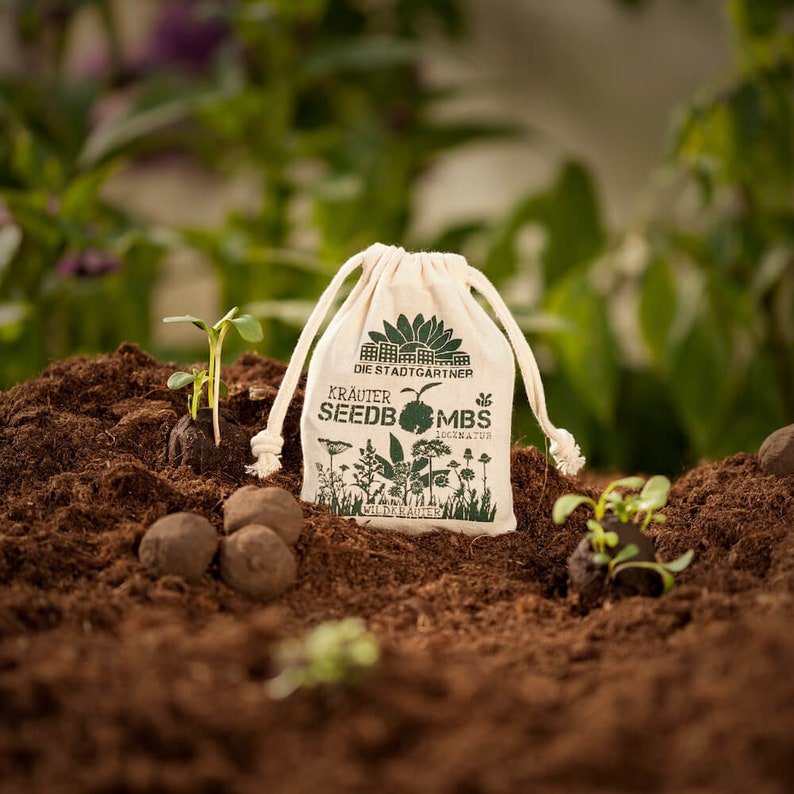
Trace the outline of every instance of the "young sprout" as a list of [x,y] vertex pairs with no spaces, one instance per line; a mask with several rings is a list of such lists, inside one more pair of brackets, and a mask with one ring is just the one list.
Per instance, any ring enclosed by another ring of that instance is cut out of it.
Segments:
[[203,389],[208,380],[207,370],[198,370],[194,368],[192,374],[184,371],[175,372],[168,378],[167,387],[175,391],[192,384],[193,388],[193,392],[188,398],[188,409],[191,417],[194,421],[196,420]]
[[[553,508],[553,521],[559,525],[563,524],[574,510],[582,504],[589,505],[593,510],[595,522],[601,522],[609,511],[623,523],[631,521],[638,524],[644,533],[651,522],[664,522],[667,517],[654,511],[666,505],[670,484],[668,478],[657,474],[646,482],[640,477],[626,477],[611,482],[605,489],[597,501],[589,497],[577,494],[566,494],[557,499]],[[616,490],[619,486],[635,490],[642,488],[639,494],[624,497],[621,492]],[[640,526],[637,518],[640,514],[644,514],[644,519]],[[616,545],[608,542],[607,545]]]
[[[261,325],[254,317],[248,314],[238,315],[238,307],[234,307],[212,326],[201,319],[190,315],[178,316],[170,316],[163,319],[164,323],[190,322],[206,332],[209,346],[209,367],[207,373],[207,382],[209,382],[208,403],[213,413],[213,427],[216,446],[220,444],[219,403],[222,389],[220,375],[222,346],[225,336],[231,328],[235,328],[244,340],[250,342],[262,341],[263,335]],[[199,398],[203,386],[202,382],[199,388]],[[185,380],[182,385],[187,385],[191,380]],[[194,391],[197,386],[194,380]],[[191,410],[191,416],[195,417]],[[169,381],[169,385],[174,376]]]
[[363,621],[358,618],[347,618],[337,621],[328,621],[317,626],[309,632],[302,641],[293,638],[282,641],[274,648],[274,658],[281,672],[267,683],[267,692],[274,699],[285,698],[300,688],[311,688],[319,686],[340,686],[354,684],[363,673],[377,665],[380,657],[380,649],[377,639],[367,630]]
[[[553,519],[556,525],[562,525],[577,507],[584,504],[592,508],[594,518],[587,520],[588,538],[594,553],[593,560],[595,565],[606,566],[608,579],[613,579],[623,570],[630,568],[645,568],[657,572],[662,579],[664,592],[668,591],[674,583],[674,574],[683,570],[690,564],[694,553],[690,550],[672,562],[645,561],[633,560],[640,551],[636,544],[629,544],[612,554],[607,550],[616,548],[619,543],[618,533],[604,527],[608,512],[622,523],[633,522],[643,534],[651,522],[662,523],[667,519],[663,514],[654,512],[666,505],[668,493],[671,486],[669,479],[660,474],[650,478],[647,482],[640,477],[625,477],[609,483],[597,501],[589,497],[577,494],[565,494],[557,499],[553,508]],[[625,495],[617,488],[640,489],[639,493]]]
[[674,574],[683,571],[692,561],[694,554],[693,550],[689,550],[675,560],[668,562],[633,560],[640,550],[636,544],[628,544],[617,552],[613,558],[608,555],[596,553],[593,558],[595,564],[601,566],[606,565],[608,578],[613,581],[621,571],[631,568],[647,569],[656,572],[662,579],[664,593],[668,592],[674,584]]

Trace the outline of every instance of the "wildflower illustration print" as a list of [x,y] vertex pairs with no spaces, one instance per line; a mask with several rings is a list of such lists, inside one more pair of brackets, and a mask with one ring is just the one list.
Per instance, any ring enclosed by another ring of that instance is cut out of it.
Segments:
[[431,517],[493,523],[496,512],[487,478],[487,466],[492,459],[484,452],[475,460],[480,466],[479,473],[471,465],[475,457],[470,447],[462,452],[463,464],[452,458],[453,451],[450,445],[438,439],[420,439],[411,445],[409,458],[398,438],[392,432],[387,457],[379,453],[370,438],[360,449],[358,461],[351,466],[344,464],[335,466],[334,459],[352,448],[347,442],[318,438],[328,455],[328,465],[317,462],[319,488],[315,498],[318,503],[327,505],[333,513],[344,515],[389,515],[399,517]]

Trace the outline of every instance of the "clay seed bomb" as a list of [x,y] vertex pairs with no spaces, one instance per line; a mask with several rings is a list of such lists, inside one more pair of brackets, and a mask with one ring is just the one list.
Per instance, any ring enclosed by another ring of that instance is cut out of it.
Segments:
[[292,552],[285,544],[279,535],[267,526],[254,524],[243,527],[230,536],[223,539],[220,556],[220,570],[222,579],[227,585],[252,598],[265,600],[278,596],[295,581],[297,574],[297,563]]
[[187,512],[179,512],[164,516],[152,524],[143,536],[139,548],[139,559],[144,568],[155,576],[161,576],[169,574],[180,576],[190,583],[198,581],[210,565],[218,546],[218,536],[212,524],[203,516]]
[[268,487],[264,488],[254,485],[249,485],[241,488],[230,495],[224,504],[224,531],[228,536],[244,527],[252,524],[268,526],[289,546],[293,546],[297,541],[303,528],[304,518],[300,505],[288,491],[277,487]]

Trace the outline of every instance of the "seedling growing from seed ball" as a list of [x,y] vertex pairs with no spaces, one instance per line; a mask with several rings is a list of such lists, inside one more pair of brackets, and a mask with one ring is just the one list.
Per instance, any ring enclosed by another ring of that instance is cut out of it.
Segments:
[[273,657],[281,672],[267,683],[267,692],[274,699],[284,698],[301,688],[313,688],[319,686],[348,686],[356,683],[364,673],[376,666],[380,657],[380,649],[377,639],[367,631],[364,622],[357,618],[346,618],[339,621],[328,621],[319,625],[310,631],[302,641],[293,638],[282,641],[274,649]]
[[[244,340],[250,342],[260,342],[263,337],[261,325],[254,317],[248,314],[238,315],[238,307],[234,307],[223,317],[212,326],[201,319],[190,315],[178,316],[170,316],[163,319],[164,323],[190,322],[206,332],[209,346],[209,366],[207,377],[209,384],[208,403],[213,413],[213,428],[216,447],[220,443],[219,402],[221,394],[220,372],[222,347],[225,336],[231,328],[235,328]],[[187,385],[188,380],[182,385]]]
[[[181,371],[173,373],[169,378],[167,385],[171,390],[178,390],[184,387],[192,384],[193,388],[192,395],[188,397],[188,407],[191,418],[196,421],[201,398],[205,384],[209,381],[207,370],[198,370],[194,368],[192,374],[187,372]],[[221,393],[225,388],[225,384],[221,383]]]
[[632,559],[640,553],[637,544],[628,544],[617,552],[613,558],[608,553],[596,553],[593,558],[594,563],[601,566],[606,565],[608,579],[613,580],[623,571],[631,568],[652,570],[657,573],[662,579],[664,593],[668,592],[674,585],[674,574],[683,571],[692,561],[694,553],[691,549],[675,560],[667,563],[656,561],[645,561]]
[[[619,539],[618,532],[608,529],[609,525],[617,521],[623,524],[632,523],[644,534],[651,522],[662,523],[667,517],[655,511],[666,506],[670,482],[665,476],[657,475],[646,481],[640,477],[628,477],[615,480],[606,487],[597,501],[587,496],[576,494],[567,494],[557,499],[553,508],[553,519],[556,525],[562,525],[577,507],[584,504],[592,508],[594,517],[587,522],[588,532],[587,536],[593,552],[593,563],[598,566],[606,566],[608,579],[613,580],[620,572],[629,568],[641,568],[655,571],[662,579],[664,592],[668,591],[674,583],[674,574],[683,570],[690,564],[694,552],[690,550],[676,560],[667,563],[634,559],[639,553],[639,547],[632,542],[617,550]],[[637,494],[624,495],[618,488],[641,489]]]

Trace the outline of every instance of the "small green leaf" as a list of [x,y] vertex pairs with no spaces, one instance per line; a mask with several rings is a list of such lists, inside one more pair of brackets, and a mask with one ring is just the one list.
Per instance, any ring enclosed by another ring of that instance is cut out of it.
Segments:
[[612,563],[615,565],[629,560],[638,555],[639,549],[637,545],[632,543],[627,545],[618,551],[612,559]]
[[604,533],[604,541],[608,547],[613,548],[619,543],[619,538],[616,532],[609,531]]
[[249,314],[244,314],[231,320],[232,323],[244,340],[248,342],[260,342],[263,338],[263,332],[260,324],[258,320]]
[[610,485],[614,487],[625,487],[633,489],[640,489],[645,481],[642,477],[634,476],[630,476],[613,481]]
[[592,559],[594,565],[598,566],[602,566],[606,565],[610,562],[610,558],[608,554],[604,553],[595,553]]
[[666,505],[668,493],[671,486],[670,480],[666,477],[662,475],[656,475],[649,479],[641,491],[640,498],[642,506],[641,509],[648,510],[652,510],[660,508]]
[[617,501],[612,507],[615,515],[617,516],[621,523],[628,523],[631,515],[627,503],[623,501]]
[[613,569],[612,575],[615,576],[627,568],[636,568],[650,570],[655,572],[661,577],[663,584],[663,593],[667,593],[671,589],[674,584],[674,576],[670,573],[660,564],[656,562],[644,561],[630,561],[632,560],[620,564]]
[[219,383],[219,397],[226,397],[228,394],[228,388],[226,384],[221,380]]
[[239,310],[236,306],[231,309],[219,320],[215,323],[213,327],[216,331],[221,329],[224,323],[231,321],[235,316]]
[[586,525],[592,534],[599,536],[603,536],[604,532],[602,525],[598,521],[594,519],[589,519]]
[[573,511],[582,504],[589,504],[594,506],[593,500],[585,496],[574,494],[567,494],[558,498],[554,504],[552,517],[555,524],[560,525],[564,523]]
[[179,323],[190,322],[210,334],[213,329],[203,320],[190,315],[184,315],[182,316],[170,316],[163,318],[163,323]]
[[92,169],[79,174],[71,180],[64,190],[61,196],[60,210],[61,216],[71,221],[80,223],[89,222],[96,213],[100,190],[115,168],[116,163],[108,163],[101,167]]
[[167,381],[167,387],[173,390],[177,390],[194,383],[196,379],[195,375],[193,375],[187,372],[180,371],[172,374]]
[[683,571],[692,561],[694,554],[694,550],[689,550],[674,561],[668,562],[662,564],[665,570],[675,573]]

